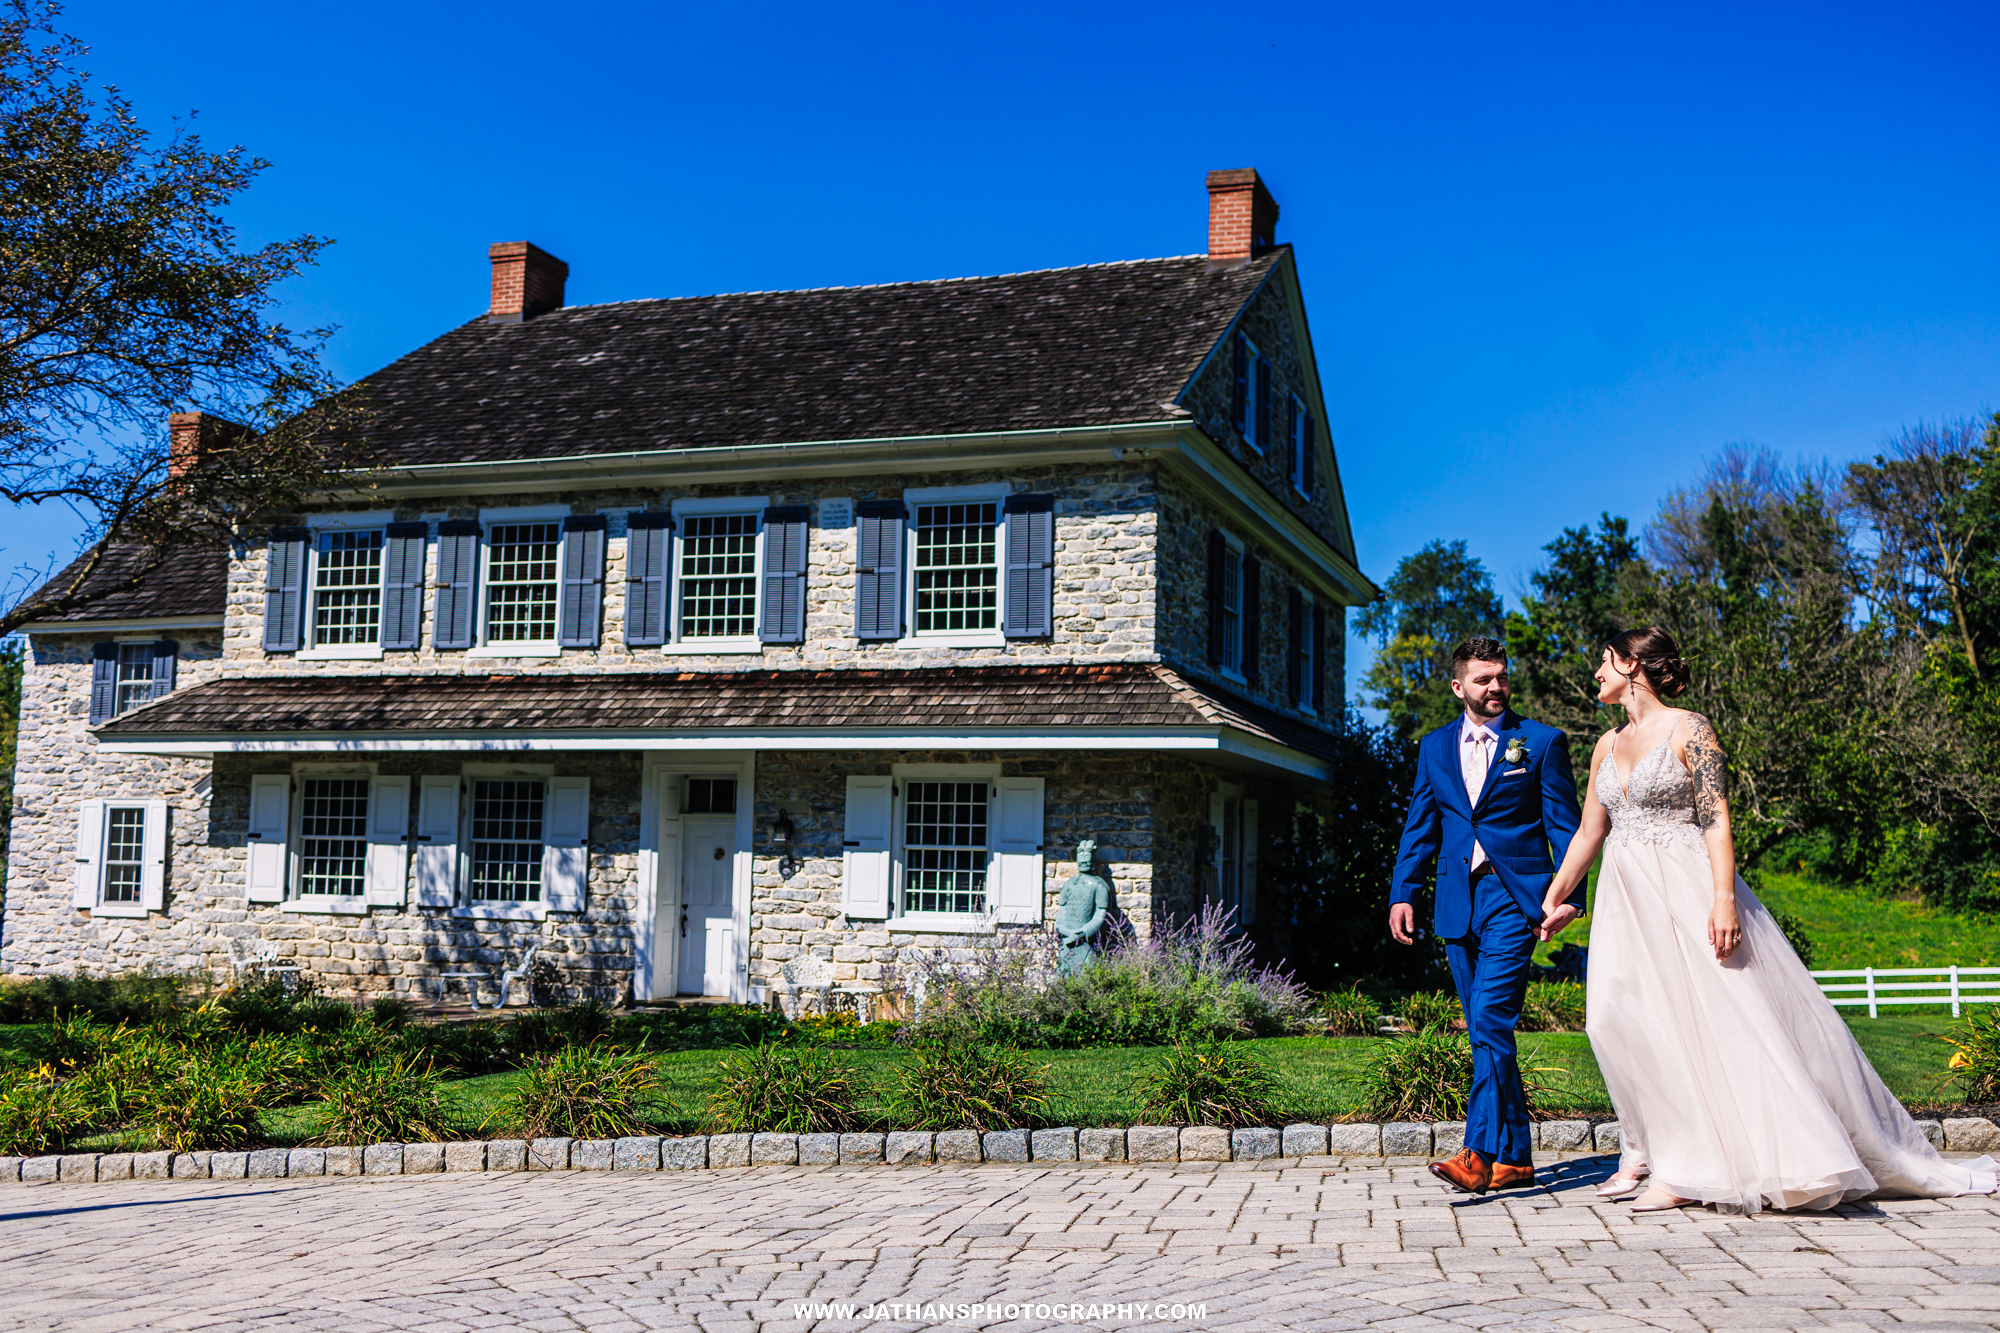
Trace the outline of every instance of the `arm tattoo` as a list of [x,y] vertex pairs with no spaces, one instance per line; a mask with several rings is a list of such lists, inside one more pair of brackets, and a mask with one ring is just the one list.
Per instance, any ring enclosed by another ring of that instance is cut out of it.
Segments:
[[1690,713],[1688,717],[1689,735],[1685,745],[1685,760],[1694,786],[1696,823],[1705,831],[1727,812],[1727,774],[1726,761],[1713,727],[1703,715]]

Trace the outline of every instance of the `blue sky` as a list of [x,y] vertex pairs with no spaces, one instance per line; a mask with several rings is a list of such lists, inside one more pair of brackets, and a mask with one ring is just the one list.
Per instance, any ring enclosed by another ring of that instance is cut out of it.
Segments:
[[[320,7],[208,0],[201,4],[74,3],[63,25],[94,48],[87,64],[159,128],[191,110],[212,145],[242,143],[274,164],[233,214],[247,243],[311,231],[338,240],[319,267],[286,289],[288,322],[340,324],[332,366],[356,378],[485,308],[488,242],[528,238],[569,261],[571,302],[933,278],[1195,252],[1205,246],[1205,171],[1254,165],[1271,185],[1298,256],[1361,561],[1378,580],[1428,539],[1465,536],[1510,598],[1557,531],[1608,510],[1639,521],[1726,442],[1839,460],[1865,455],[1901,424],[2000,408],[2000,208],[1996,208],[1995,10],[1977,5],[1454,6],[1086,4],[998,6],[350,3]],[[70,552],[75,523],[53,513],[13,520],[10,563]]]

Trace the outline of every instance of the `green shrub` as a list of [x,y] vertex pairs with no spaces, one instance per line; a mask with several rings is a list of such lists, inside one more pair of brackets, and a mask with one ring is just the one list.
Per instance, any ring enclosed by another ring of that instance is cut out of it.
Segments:
[[282,975],[271,975],[256,984],[229,989],[207,1006],[221,1013],[232,1028],[249,1035],[285,1034],[298,1031],[308,1016],[322,1016],[325,1012],[324,1000],[314,994],[309,978],[302,976],[292,980]]
[[808,1015],[793,1020],[784,1030],[784,1035],[790,1039],[814,1043],[857,1046],[891,1046],[897,1043],[902,1024],[896,1021],[880,1021],[864,1024],[851,1012],[842,1011],[826,1015]]
[[391,1054],[335,1071],[320,1084],[315,1142],[329,1145],[356,1146],[379,1142],[419,1142],[447,1140],[456,1137],[458,1119],[448,1099],[441,1075],[431,1066],[408,1054]]
[[2000,1101],[2000,1011],[1989,1009],[1982,1013],[1974,1013],[1961,1025],[1941,1038],[1956,1048],[1947,1067],[1959,1084],[1967,1101],[1977,1104]]
[[772,1132],[779,1133],[844,1132],[857,1129],[864,1123],[850,1069],[828,1050],[810,1045],[782,1045],[768,1041],[719,1062],[717,1082],[706,1107],[705,1123],[713,1133]]
[[982,1131],[1041,1124],[1048,1106],[1047,1066],[1037,1066],[1019,1050],[947,1036],[918,1042],[907,1060],[896,1068],[889,1092],[890,1120],[896,1127],[924,1130],[974,1129]]
[[203,973],[178,974],[147,971],[98,976],[50,976],[0,983],[0,1024],[42,1023],[66,1015],[85,1015],[100,1023],[143,1024],[165,1016],[188,1003],[190,995],[208,990],[209,980]]
[[328,996],[308,995],[291,1008],[291,1021],[299,1031],[328,1032],[342,1030],[362,1022],[362,1014],[350,1003]]
[[1815,953],[1815,944],[1809,933],[1805,922],[1796,915],[1773,911],[1772,916],[1800,961],[1808,969],[1812,969]]
[[1435,1026],[1446,1026],[1464,1020],[1459,998],[1451,992],[1416,992],[1405,999],[1399,1009],[1399,1014],[1412,1029],[1419,1031]]
[[411,1024],[395,1034],[402,1049],[422,1057],[439,1068],[466,1077],[496,1072],[507,1067],[506,1033],[503,1024],[493,1021],[475,1021],[462,1023]]
[[17,1075],[0,1085],[0,1152],[19,1155],[43,1155],[65,1151],[75,1139],[90,1134],[106,1117],[91,1080],[81,1078],[58,1079],[45,1067],[30,1074]]
[[1534,1032],[1574,1032],[1583,1030],[1585,1023],[1585,986],[1575,982],[1531,982],[1527,988],[1518,1030]]
[[625,1015],[615,1021],[610,1039],[614,1045],[657,1052],[749,1046],[781,1037],[789,1025],[783,1015],[765,1006],[700,1004],[673,1007]]
[[114,1025],[98,1022],[84,1012],[73,1012],[50,1020],[27,1035],[22,1044],[33,1063],[49,1065],[59,1079],[95,1068],[134,1040],[136,1033],[122,1021]]
[[415,1006],[406,998],[396,995],[383,995],[374,999],[368,1006],[368,1018],[371,1023],[386,1030],[400,1029],[409,1024],[415,1012]]
[[612,1034],[618,1018],[610,1008],[595,999],[559,1007],[534,1009],[509,1021],[507,1041],[510,1048],[523,1058],[552,1052],[568,1046],[583,1046],[605,1039]]
[[1473,1056],[1468,1037],[1435,1023],[1411,1035],[1399,1035],[1384,1041],[1374,1050],[1365,1078],[1366,1091],[1363,1113],[1368,1119],[1383,1123],[1394,1121],[1463,1121],[1473,1078]]
[[1323,1002],[1327,1034],[1335,1036],[1365,1036],[1375,1032],[1378,1007],[1362,992],[1357,984],[1345,990],[1328,993]]
[[[156,1058],[144,1064],[144,1081],[126,1083],[119,1118],[129,1124],[128,1142],[134,1147],[181,1152],[200,1150],[241,1150],[261,1140],[259,1109],[268,1089],[265,1070],[233,1053],[206,1057],[156,1050]],[[143,1066],[133,1065],[123,1067],[135,1072]]]
[[1203,1043],[1180,1041],[1161,1053],[1141,1075],[1142,1117],[1150,1122],[1221,1126],[1227,1128],[1275,1124],[1282,1118],[1275,1108],[1276,1086],[1270,1071],[1251,1053],[1230,1043],[1211,1040]]
[[548,1054],[531,1059],[514,1088],[503,1098],[495,1117],[505,1123],[519,1125],[527,1137],[614,1138],[644,1133],[644,1112],[664,1099],[654,1062],[642,1053],[622,1053],[594,1045],[561,1047]]

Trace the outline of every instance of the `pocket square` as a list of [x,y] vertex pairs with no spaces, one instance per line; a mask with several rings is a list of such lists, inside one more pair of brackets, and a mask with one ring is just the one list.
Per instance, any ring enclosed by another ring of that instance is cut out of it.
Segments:
[[1524,767],[1509,770],[1503,774],[1503,778],[1509,778],[1526,774],[1529,771]]

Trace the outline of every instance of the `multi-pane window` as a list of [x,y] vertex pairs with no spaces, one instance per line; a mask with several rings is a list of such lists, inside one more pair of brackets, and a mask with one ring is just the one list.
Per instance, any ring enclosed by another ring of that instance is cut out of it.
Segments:
[[1225,543],[1222,554],[1221,600],[1219,611],[1221,620],[1220,659],[1222,664],[1233,669],[1240,669],[1242,657],[1243,559],[1241,549]]
[[918,634],[989,630],[998,626],[999,572],[997,559],[998,503],[918,504],[915,522],[915,629]]
[[736,809],[736,780],[724,778],[689,778],[687,785],[687,802],[685,814],[733,814]]
[[475,902],[535,902],[541,899],[545,782],[537,779],[479,780],[473,783],[469,867],[469,898]]
[[298,890],[301,896],[317,895],[355,897],[364,893],[367,846],[366,833],[370,780],[364,777],[347,778],[308,778],[303,781],[300,811],[299,873]]
[[551,643],[556,637],[561,524],[553,522],[495,524],[490,530],[487,570],[486,642],[491,643]]
[[318,647],[380,643],[384,534],[379,530],[365,531],[327,531],[319,534],[313,577],[312,643]]
[[907,781],[904,836],[905,912],[985,913],[988,857],[988,783],[984,780],[969,782],[935,781]]
[[118,647],[118,658],[115,711],[120,714],[153,698],[155,643],[122,643]]
[[1315,605],[1310,595],[1302,595],[1302,613],[1299,619],[1298,640],[1295,646],[1299,661],[1297,705],[1308,711],[1314,709],[1314,683],[1318,669],[1314,611]]
[[141,899],[144,834],[144,809],[140,807],[109,807],[105,815],[105,849],[101,900],[108,903],[138,903]]
[[680,639],[747,638],[756,634],[756,545],[759,519],[754,513],[683,516],[679,577]]

